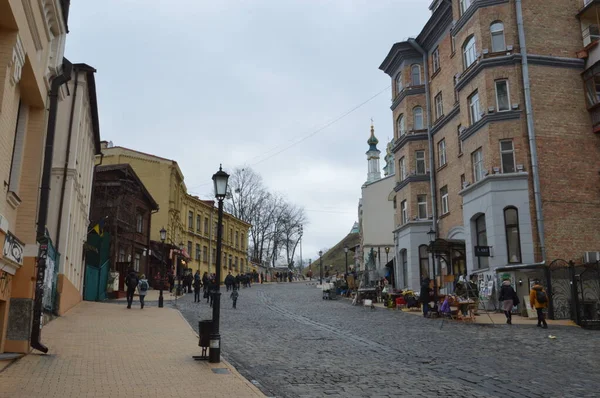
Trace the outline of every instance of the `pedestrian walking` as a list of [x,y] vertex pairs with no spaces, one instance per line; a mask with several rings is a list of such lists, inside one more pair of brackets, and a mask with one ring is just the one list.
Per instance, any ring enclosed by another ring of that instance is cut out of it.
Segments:
[[429,303],[434,300],[434,292],[432,286],[432,281],[428,278],[424,278],[421,288],[419,298],[422,304],[423,316],[428,318],[430,308],[429,307]]
[[204,273],[201,280],[202,280],[202,284],[204,293],[206,293],[208,288],[209,283],[209,279],[208,274],[209,273],[205,272]]
[[260,274],[260,284],[263,284],[264,280],[264,274],[262,271]]
[[224,282],[225,282],[226,287],[226,291],[228,291],[234,288],[235,279],[231,273],[231,270],[226,277]]
[[219,284],[216,280],[216,278],[211,279],[211,283],[209,291],[210,306],[212,309],[215,294],[217,294],[219,290]]
[[198,278],[195,278],[194,281],[194,302],[197,303],[195,302],[199,303],[200,301],[201,281],[198,273]]
[[232,292],[230,296],[233,302],[233,309],[236,309],[237,300],[239,296],[239,290],[234,287]]
[[130,309],[132,304],[135,291],[138,286],[139,280],[137,274],[133,268],[130,268],[126,277],[125,284],[127,287],[127,308]]
[[149,284],[146,278],[145,274],[142,274],[139,279],[138,286],[138,291],[141,308],[142,310],[144,307],[145,302],[144,304],[145,297],[149,288]]
[[541,327],[547,330],[547,323],[545,317],[544,311],[548,306],[548,296],[546,292],[538,279],[536,279],[532,288],[530,292],[530,301],[531,307],[536,309],[537,313],[538,320],[537,327]]
[[168,277],[169,288],[169,292],[172,293],[174,285],[175,280],[174,276],[172,272],[169,272]]
[[518,296],[515,291],[511,284],[511,280],[509,275],[505,274],[502,279],[503,279],[500,291],[499,300],[502,302],[503,310],[507,320],[506,322],[508,325],[512,324],[512,308],[520,303],[519,302]]

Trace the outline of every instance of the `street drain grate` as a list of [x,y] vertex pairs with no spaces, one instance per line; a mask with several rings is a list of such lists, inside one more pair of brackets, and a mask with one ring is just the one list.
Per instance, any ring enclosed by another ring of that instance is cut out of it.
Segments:
[[229,369],[225,368],[211,368],[212,372],[216,374],[228,374],[230,373]]

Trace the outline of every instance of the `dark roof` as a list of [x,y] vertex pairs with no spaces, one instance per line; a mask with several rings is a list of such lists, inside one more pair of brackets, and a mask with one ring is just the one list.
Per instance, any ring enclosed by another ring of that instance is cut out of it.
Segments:
[[97,155],[101,154],[99,121],[95,76],[96,69],[84,63],[72,64],[75,72],[80,71],[86,73],[86,79],[88,86],[89,101],[91,110],[92,122],[92,126],[94,134],[94,146]]
[[68,20],[70,4],[70,0],[60,0],[61,7],[62,11],[62,14],[66,30],[67,33],[69,33],[68,24]]
[[417,57],[422,57],[420,53],[407,41],[403,41],[394,44],[390,50],[388,54],[382,63],[378,68],[383,71],[391,77],[393,77],[399,66],[404,60]]
[[132,177],[137,183],[140,187],[143,193],[152,205],[152,210],[158,210],[159,208],[157,203],[146,188],[143,183],[137,175],[132,167],[128,164],[117,164],[113,165],[102,165],[96,166],[96,171],[97,173],[113,171],[120,171],[124,174]]

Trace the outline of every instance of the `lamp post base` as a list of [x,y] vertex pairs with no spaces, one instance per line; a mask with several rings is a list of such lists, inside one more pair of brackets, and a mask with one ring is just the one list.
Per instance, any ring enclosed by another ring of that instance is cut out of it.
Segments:
[[220,318],[220,299],[221,293],[215,291],[213,299],[213,319],[212,330],[209,339],[209,345],[210,349],[209,354],[209,363],[220,363],[220,350],[221,346],[220,325],[219,326]]
[[159,308],[163,308],[164,304],[163,295],[163,291],[161,287],[159,294],[158,305]]

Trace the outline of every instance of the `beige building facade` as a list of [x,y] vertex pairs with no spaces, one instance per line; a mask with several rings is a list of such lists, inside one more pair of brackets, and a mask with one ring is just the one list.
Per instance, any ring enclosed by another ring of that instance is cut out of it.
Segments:
[[590,83],[586,93],[582,76],[587,71],[593,80],[599,34],[585,34],[591,25],[594,33],[600,24],[594,16],[598,1],[527,0],[523,2],[515,0],[439,0],[430,4],[431,16],[417,38],[395,43],[380,67],[392,80],[393,99],[391,107],[395,132],[396,202],[406,201],[408,217],[403,218],[398,207],[395,232],[398,286],[417,289],[423,277],[436,277],[440,286],[451,289],[453,279],[465,274],[495,278],[495,269],[507,266],[523,267],[560,258],[581,261],[591,252],[600,252],[600,236],[594,232],[600,218],[599,198],[600,140],[594,131],[597,100],[595,85]]
[[[48,291],[56,290],[56,302],[45,303],[54,306],[53,310],[62,315],[82,300],[84,272],[85,268],[83,250],[90,224],[90,207],[95,157],[100,154],[100,137],[95,78],[95,69],[85,64],[73,64],[72,80],[67,84],[70,95],[60,102],[58,109],[52,171],[48,221],[47,228],[51,239],[60,256],[56,262],[57,270],[48,269]],[[56,274],[57,281],[53,281],[53,270]]]
[[[68,1],[48,0],[32,1],[0,0],[0,177],[3,182],[3,197],[0,201],[0,352],[29,352],[32,331],[36,273],[36,258],[38,254],[36,227],[40,194],[40,183],[50,103],[49,92],[54,78],[62,73],[64,47],[67,30]],[[63,85],[56,94],[60,100],[67,94]]]

